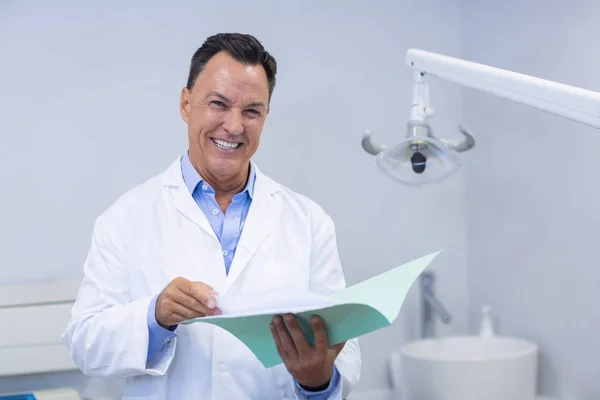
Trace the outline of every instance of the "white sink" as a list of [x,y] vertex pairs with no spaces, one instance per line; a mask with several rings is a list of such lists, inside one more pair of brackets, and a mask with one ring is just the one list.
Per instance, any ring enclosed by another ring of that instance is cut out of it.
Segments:
[[402,400],[535,400],[537,389],[538,357],[538,346],[530,342],[514,338],[495,336],[491,337],[463,336],[411,341],[400,349],[400,386],[403,393]]

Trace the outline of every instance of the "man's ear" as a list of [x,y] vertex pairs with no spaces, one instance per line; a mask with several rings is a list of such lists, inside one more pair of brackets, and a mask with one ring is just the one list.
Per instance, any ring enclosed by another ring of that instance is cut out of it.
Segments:
[[180,99],[180,111],[182,118],[184,122],[188,123],[188,118],[190,106],[190,100],[191,94],[187,88],[188,87],[184,87],[181,92]]

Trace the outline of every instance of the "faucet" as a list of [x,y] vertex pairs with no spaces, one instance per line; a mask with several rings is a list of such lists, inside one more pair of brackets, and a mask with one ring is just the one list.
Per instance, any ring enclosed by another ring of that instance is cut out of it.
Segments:
[[452,316],[440,301],[436,298],[434,289],[435,277],[435,273],[430,271],[425,271],[420,276],[421,302],[422,321],[421,322],[421,338],[430,338],[435,337],[434,313],[438,314],[441,320],[445,324],[449,324],[452,320]]

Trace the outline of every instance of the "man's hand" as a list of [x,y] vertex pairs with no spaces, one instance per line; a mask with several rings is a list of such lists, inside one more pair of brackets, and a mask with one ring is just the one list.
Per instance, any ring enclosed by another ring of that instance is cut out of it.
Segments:
[[179,277],[172,280],[164,290],[160,294],[157,299],[155,315],[156,320],[160,326],[167,329],[172,326],[189,319],[220,314],[222,312],[216,307],[216,303],[212,295],[217,294],[212,287],[201,282],[192,282],[184,278]]
[[270,325],[271,331],[279,354],[288,370],[301,386],[308,390],[324,390],[332,378],[334,361],[345,345],[345,342],[329,347],[327,335],[322,319],[317,316],[313,316],[310,321],[314,332],[314,345],[310,345],[307,341],[293,314],[286,314],[283,319],[276,315]]

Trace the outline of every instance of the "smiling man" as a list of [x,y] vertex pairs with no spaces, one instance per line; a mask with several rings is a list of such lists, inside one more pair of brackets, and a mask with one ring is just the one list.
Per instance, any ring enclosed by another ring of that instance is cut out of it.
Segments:
[[315,344],[309,344],[292,314],[276,316],[267,328],[283,362],[266,370],[246,346],[227,332],[208,324],[179,325],[185,320],[222,313],[216,305],[217,295],[241,296],[289,287],[326,295],[344,288],[345,281],[339,259],[334,225],[328,214],[313,201],[268,178],[251,159],[257,150],[275,85],[276,61],[253,36],[241,34],[219,34],[208,38],[192,57],[189,78],[180,95],[180,113],[187,126],[188,148],[165,172],[135,187],[122,196],[95,221],[90,249],[84,264],[84,277],[63,338],[78,366],[86,375],[127,378],[123,399],[341,399],[346,397],[359,379],[361,359],[357,340],[330,345],[323,321],[316,315],[311,320]]

